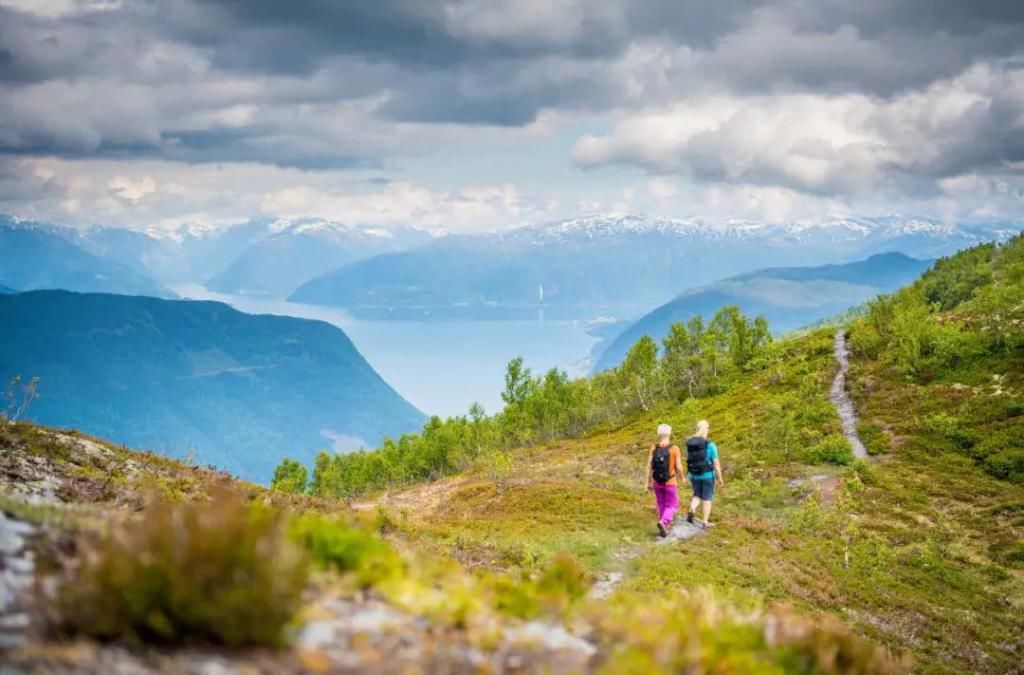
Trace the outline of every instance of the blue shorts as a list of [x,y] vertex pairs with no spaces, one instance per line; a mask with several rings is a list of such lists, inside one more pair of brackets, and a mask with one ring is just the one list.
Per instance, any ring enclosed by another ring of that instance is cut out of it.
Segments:
[[714,478],[698,479],[691,478],[690,483],[693,490],[693,495],[701,500],[710,502],[713,501],[715,484]]

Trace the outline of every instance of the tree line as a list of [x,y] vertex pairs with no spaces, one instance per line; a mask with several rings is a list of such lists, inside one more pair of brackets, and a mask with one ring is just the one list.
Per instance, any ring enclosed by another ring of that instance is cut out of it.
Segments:
[[473,404],[465,415],[444,419],[432,417],[420,432],[386,440],[377,449],[344,454],[318,453],[309,481],[306,467],[291,459],[284,459],[274,474],[274,488],[332,498],[350,498],[373,491],[436,478],[465,469],[476,461],[501,462],[500,455],[510,448],[546,442],[557,438],[577,437],[603,425],[617,425],[665,401],[705,396],[726,389],[738,376],[762,365],[766,348],[772,339],[766,319],[746,317],[737,306],[726,306],[707,321],[698,316],[685,323],[674,323],[660,345],[647,335],[633,344],[619,367],[573,380],[558,367],[535,375],[520,356],[508,362],[500,412],[488,416],[481,405]]

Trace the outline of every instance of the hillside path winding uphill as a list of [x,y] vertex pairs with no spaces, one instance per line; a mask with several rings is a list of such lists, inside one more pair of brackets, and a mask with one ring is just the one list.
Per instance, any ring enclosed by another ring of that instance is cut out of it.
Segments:
[[[857,417],[855,408],[846,386],[846,377],[849,367],[849,350],[846,331],[842,329],[835,334],[834,351],[838,369],[830,389],[829,398],[836,409],[841,421],[842,433],[849,443],[856,458],[865,460],[869,458],[867,451],[857,432]],[[611,571],[600,577],[591,590],[591,597],[601,599],[609,596],[623,579],[623,573],[619,571]],[[684,520],[680,520],[672,527],[667,538],[657,541],[661,543],[689,539],[704,532],[703,528],[689,524]],[[825,502],[830,503],[839,483],[838,479],[833,476],[821,475],[811,478],[818,484]],[[639,549],[633,549],[618,557],[624,563],[640,555]]]
[[846,377],[849,366],[849,350],[846,331],[842,328],[836,333],[834,347],[834,354],[839,367],[830,390],[829,398],[836,409],[841,421],[842,433],[850,444],[855,457],[864,460],[868,459],[868,453],[857,432],[857,417],[855,408],[846,386]]

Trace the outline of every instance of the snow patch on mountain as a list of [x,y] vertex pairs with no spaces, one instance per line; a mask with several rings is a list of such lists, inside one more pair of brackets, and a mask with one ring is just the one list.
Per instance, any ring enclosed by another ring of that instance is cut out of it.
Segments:
[[341,222],[318,218],[307,217],[296,219],[279,219],[270,224],[270,230],[276,235],[315,235],[319,234],[332,235],[338,234],[351,235],[359,235],[387,239],[394,239],[394,233],[385,228],[370,226],[359,226]]
[[171,227],[157,226],[151,226],[143,229],[143,232],[154,239],[182,243],[187,240],[200,240],[218,237],[239,224],[235,223],[207,223],[190,221],[181,223]]
[[956,238],[968,242],[1006,239],[1024,229],[1024,224],[994,223],[951,224],[934,219],[916,216],[863,217],[840,215],[830,215],[814,220],[807,219],[786,223],[776,223],[737,219],[729,219],[715,223],[697,217],[677,218],[636,214],[596,214],[566,220],[518,228],[500,236],[509,241],[527,241],[538,245],[570,240],[597,239],[631,234],[679,237],[698,237],[705,240],[722,239],[761,239],[798,242],[817,241],[851,242],[868,239],[888,240],[904,237],[924,237],[937,240]]

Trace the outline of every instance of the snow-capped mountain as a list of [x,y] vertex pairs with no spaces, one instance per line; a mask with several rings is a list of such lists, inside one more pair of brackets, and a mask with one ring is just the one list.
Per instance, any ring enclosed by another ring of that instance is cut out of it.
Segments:
[[268,235],[249,244],[221,271],[208,280],[206,286],[220,292],[286,296],[304,282],[328,271],[349,263],[379,254],[400,251],[430,240],[430,234],[409,227],[389,228],[356,225],[317,218],[277,219],[267,224]]
[[600,214],[529,226],[498,233],[434,236],[409,227],[387,228],[315,218],[256,218],[232,225],[189,223],[170,230],[136,231],[104,227],[74,228],[5,217],[9,227],[41,230],[71,242],[78,248],[170,285],[207,282],[216,291],[285,295],[295,289],[295,300],[360,308],[399,308],[421,307],[436,314],[438,309],[457,307],[460,315],[476,316],[476,308],[513,307],[550,308],[549,316],[637,315],[672,298],[682,290],[771,265],[811,265],[846,262],[894,250],[919,258],[936,258],[982,242],[1005,240],[1020,231],[1023,223],[1001,221],[951,224],[918,216],[865,217],[838,215],[787,223],[767,223],[749,220],[713,221],[697,217],[678,218],[632,214]]
[[891,216],[874,218],[841,216],[788,223],[764,223],[746,220],[713,222],[699,218],[674,218],[628,215],[593,215],[490,234],[448,236],[401,254],[380,256],[369,262],[356,262],[307,282],[291,296],[297,301],[342,306],[359,313],[400,317],[415,313],[474,317],[498,315],[533,315],[538,308],[545,308],[547,317],[591,318],[599,315],[634,316],[663,303],[686,289],[769,266],[839,264],[894,250],[922,260],[938,257],[985,241],[1004,240],[1021,230],[1024,224],[993,223],[947,224],[927,218]]
[[150,276],[166,284],[201,283],[215,277],[220,290],[227,292],[250,291],[281,295],[292,291],[299,283],[331,268],[377,253],[395,251],[422,243],[431,238],[429,234],[412,228],[357,225],[313,217],[297,218],[255,218],[235,224],[187,222],[173,228],[157,227],[135,230],[107,227],[72,227],[0,215],[0,223],[9,227],[40,232],[69,242],[91,254],[112,260],[139,274]]
[[527,226],[510,231],[504,235],[511,240],[557,241],[561,239],[576,238],[596,239],[627,234],[652,234],[689,236],[708,231],[709,227],[699,219],[681,219],[665,217],[651,217],[635,214],[622,215],[591,215],[550,223]]
[[782,239],[794,242],[822,239],[845,241],[873,238],[883,240],[919,235],[942,240],[954,239],[977,241],[1004,239],[1020,231],[1024,223],[991,222],[952,224],[917,216],[908,217],[894,216],[874,217],[830,216],[817,220],[802,220],[786,223],[775,223],[736,219],[713,222],[700,218],[676,218],[635,214],[614,215],[596,214],[560,221],[518,228],[500,236],[509,240],[531,240],[538,243],[564,241],[576,238],[595,239],[626,235],[656,235],[706,239]]
[[99,292],[166,297],[174,297],[173,292],[143,272],[103,253],[83,240],[74,228],[64,228],[41,222],[0,216],[0,283],[18,290],[60,289],[84,292]]

